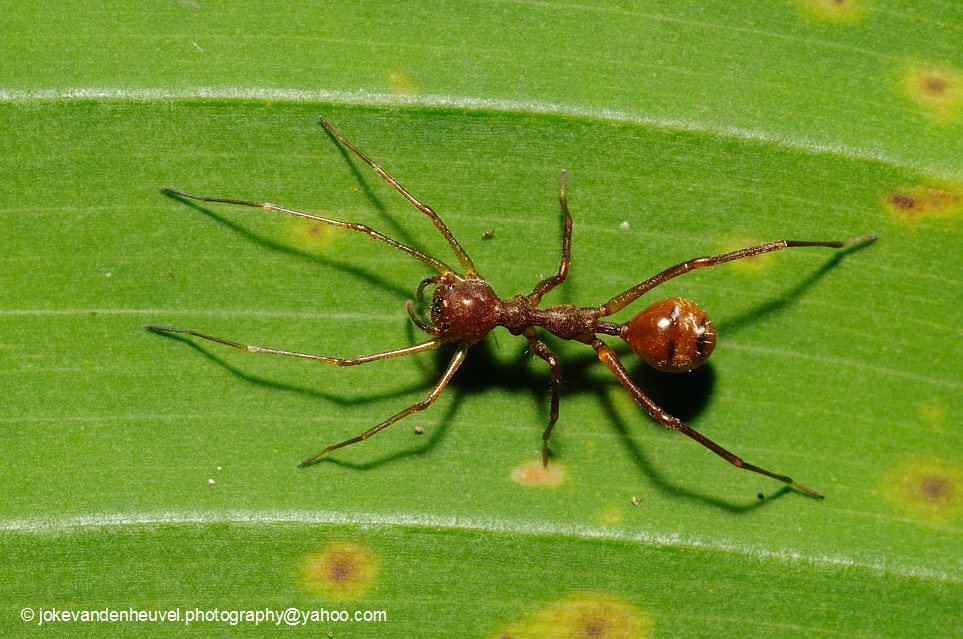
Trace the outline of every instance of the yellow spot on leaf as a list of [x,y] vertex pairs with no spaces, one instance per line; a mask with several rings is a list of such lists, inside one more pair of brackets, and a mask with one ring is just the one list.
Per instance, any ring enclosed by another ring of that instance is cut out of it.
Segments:
[[302,585],[320,594],[337,599],[351,599],[361,596],[373,585],[378,573],[378,560],[368,547],[353,541],[341,540],[331,542],[319,551],[303,558],[301,567]]
[[920,408],[919,413],[922,419],[931,426],[933,432],[942,433],[946,428],[946,411],[945,407],[938,405],[927,405]]
[[963,210],[963,195],[960,188],[943,187],[920,185],[914,185],[896,189],[886,194],[884,198],[884,206],[897,221],[908,223],[915,223],[927,218],[956,214]]
[[808,16],[818,19],[835,22],[851,22],[863,16],[867,11],[867,0],[802,0],[802,10]]
[[912,65],[906,72],[903,80],[905,89],[911,98],[940,119],[950,119],[959,112],[959,108],[963,100],[963,75],[959,70],[946,66],[934,66]]
[[623,514],[622,509],[614,506],[610,506],[603,509],[600,513],[598,517],[599,522],[604,525],[614,525],[621,522]]
[[388,83],[391,93],[398,95],[413,95],[420,93],[420,88],[414,80],[407,75],[399,71],[391,71],[388,76]]
[[311,253],[319,253],[330,246],[338,229],[330,225],[299,219],[291,222],[288,227],[289,239],[293,246],[303,251]]
[[[764,271],[769,268],[772,263],[774,258],[772,253],[765,253],[760,255],[733,261],[729,263],[730,267],[746,273],[759,273]],[[757,239],[749,239],[740,237],[727,239],[723,244],[723,252],[728,252],[737,250],[760,244],[765,242]]]
[[510,476],[512,480],[522,485],[539,486],[547,486],[552,487],[560,485],[564,478],[564,474],[562,466],[558,462],[550,461],[547,467],[543,467],[541,460],[536,460],[523,463],[513,469]]
[[654,623],[652,618],[643,614],[627,601],[605,593],[584,592],[570,595],[555,601],[530,614],[526,619],[511,624],[493,636],[501,639],[643,639],[651,636]]
[[934,457],[927,457],[912,460],[893,471],[884,479],[883,489],[888,498],[899,508],[920,519],[932,521],[945,521],[959,518],[963,513],[963,472],[946,460]]

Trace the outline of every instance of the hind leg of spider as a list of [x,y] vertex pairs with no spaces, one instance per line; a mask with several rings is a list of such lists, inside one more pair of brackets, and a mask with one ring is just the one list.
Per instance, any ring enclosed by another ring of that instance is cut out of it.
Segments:
[[545,343],[538,339],[536,332],[533,328],[529,328],[523,333],[529,342],[532,352],[546,362],[550,368],[552,388],[550,414],[549,422],[543,434],[542,455],[543,467],[547,467],[549,455],[548,442],[554,426],[559,416],[559,401],[561,385],[561,377],[560,368],[557,356],[551,351]]
[[432,404],[439,396],[451,379],[454,374],[464,361],[469,345],[460,345],[454,354],[441,378],[426,399],[419,402],[359,435],[325,448],[319,452],[305,459],[298,466],[304,467],[309,465],[328,453],[337,449],[363,441],[410,414],[423,410]]
[[544,295],[560,284],[566,279],[569,268],[571,255],[572,221],[567,204],[566,189],[566,173],[562,169],[560,179],[560,203],[564,216],[564,223],[562,247],[562,256],[557,273],[540,281],[534,288],[532,293],[527,296],[533,306],[537,306]]
[[421,202],[399,183],[380,166],[342,136],[326,118],[320,117],[320,124],[343,145],[354,153],[416,208],[430,218],[436,227],[446,240],[462,266],[469,277],[475,276],[477,272],[471,259],[435,211]]
[[443,343],[441,339],[434,339],[410,346],[376,354],[349,358],[338,358],[243,344],[187,329],[150,325],[146,325],[146,329],[155,332],[185,334],[222,344],[249,352],[288,356],[322,362],[338,366],[352,366],[383,359],[408,355],[436,349]]
[[671,267],[631,288],[624,291],[596,309],[597,317],[604,317],[616,313],[648,291],[671,279],[696,269],[712,266],[735,260],[751,257],[765,253],[795,247],[819,247],[840,248],[868,243],[878,238],[872,234],[842,241],[806,241],[784,240],[771,242],[713,256],[707,256],[691,259]]
[[798,483],[787,476],[778,474],[746,462],[741,458],[722,447],[676,418],[668,414],[653,402],[634,382],[613,350],[600,340],[595,339],[592,343],[601,361],[605,364],[641,407],[651,416],[669,429],[681,432],[704,446],[736,467],[764,475],[784,483],[809,496],[820,499],[824,496],[816,491]]

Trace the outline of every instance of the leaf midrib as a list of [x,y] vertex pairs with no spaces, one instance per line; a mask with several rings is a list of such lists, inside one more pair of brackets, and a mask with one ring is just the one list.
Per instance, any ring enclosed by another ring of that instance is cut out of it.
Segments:
[[210,100],[217,101],[262,101],[296,103],[325,103],[350,106],[379,107],[389,106],[429,109],[457,109],[466,113],[534,114],[593,120],[601,123],[633,124],[664,131],[707,135],[722,139],[761,143],[805,153],[880,164],[895,169],[920,171],[938,179],[956,179],[955,175],[940,167],[838,144],[829,145],[741,127],[713,127],[697,121],[652,117],[625,111],[549,102],[432,94],[409,96],[361,91],[280,89],[249,87],[198,87],[188,90],[166,89],[133,89],[81,87],[70,89],[31,90],[0,89],[0,103],[12,104],[96,100],[132,102]]
[[553,522],[498,520],[500,519],[382,512],[375,513],[293,510],[270,511],[248,510],[212,510],[208,511],[170,511],[92,514],[57,517],[40,517],[0,520],[0,531],[21,534],[61,535],[79,531],[101,530],[132,527],[218,525],[327,525],[384,526],[403,529],[485,533],[491,535],[522,535],[530,537],[555,537],[591,541],[630,542],[653,548],[674,548],[694,552],[721,554],[792,564],[808,564],[820,567],[852,567],[884,575],[905,577],[953,585],[963,584],[959,575],[912,566],[897,566],[887,563],[873,563],[846,556],[812,555],[731,544],[676,534],[662,534],[566,524],[563,528]]

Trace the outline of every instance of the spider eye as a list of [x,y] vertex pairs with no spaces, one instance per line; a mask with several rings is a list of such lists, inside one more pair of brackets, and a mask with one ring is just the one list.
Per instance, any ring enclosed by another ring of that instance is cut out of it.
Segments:
[[713,323],[698,305],[684,298],[671,298],[656,302],[639,313],[626,324],[622,331],[621,336],[643,360],[656,369],[667,372],[684,372],[693,370],[705,362],[714,348],[716,339]]

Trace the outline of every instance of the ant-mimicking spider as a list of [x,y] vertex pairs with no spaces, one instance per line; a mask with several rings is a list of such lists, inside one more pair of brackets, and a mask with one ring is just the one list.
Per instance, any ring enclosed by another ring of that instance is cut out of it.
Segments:
[[260,208],[366,234],[430,266],[438,273],[421,281],[415,296],[423,304],[425,290],[433,285],[427,322],[417,315],[411,299],[405,305],[414,325],[432,337],[421,343],[376,354],[344,359],[247,345],[187,329],[149,325],[151,331],[186,334],[250,352],[292,356],[346,367],[438,349],[446,343],[457,347],[441,377],[427,397],[359,435],[327,447],[298,464],[306,467],[327,453],[364,440],[410,414],[425,409],[436,400],[465,360],[469,348],[498,326],[527,339],[533,354],[547,362],[551,377],[551,402],[549,422],[542,435],[542,463],[547,466],[549,437],[558,418],[561,376],[558,358],[538,336],[537,326],[564,340],[576,340],[592,346],[602,361],[646,413],[669,429],[679,431],[737,467],[776,479],[810,496],[819,498],[823,495],[787,477],[749,463],[663,410],[633,381],[619,357],[598,335],[621,337],[648,365],[665,372],[688,372],[703,364],[714,349],[716,338],[713,323],[696,303],[679,297],[655,302],[624,323],[604,321],[650,290],[689,271],[792,247],[822,247],[839,248],[873,242],[875,234],[842,241],[774,241],[725,253],[686,260],[643,281],[596,307],[579,307],[568,303],[539,309],[541,298],[565,280],[570,266],[572,222],[567,203],[565,170],[560,173],[560,202],[564,218],[561,259],[557,273],[538,282],[531,293],[500,299],[437,213],[417,199],[382,168],[348,141],[323,116],[319,121],[334,138],[349,149],[421,212],[428,216],[449,245],[464,272],[457,271],[448,264],[365,226],[305,213],[268,203],[200,196],[169,188],[160,189],[165,194],[201,201]]

